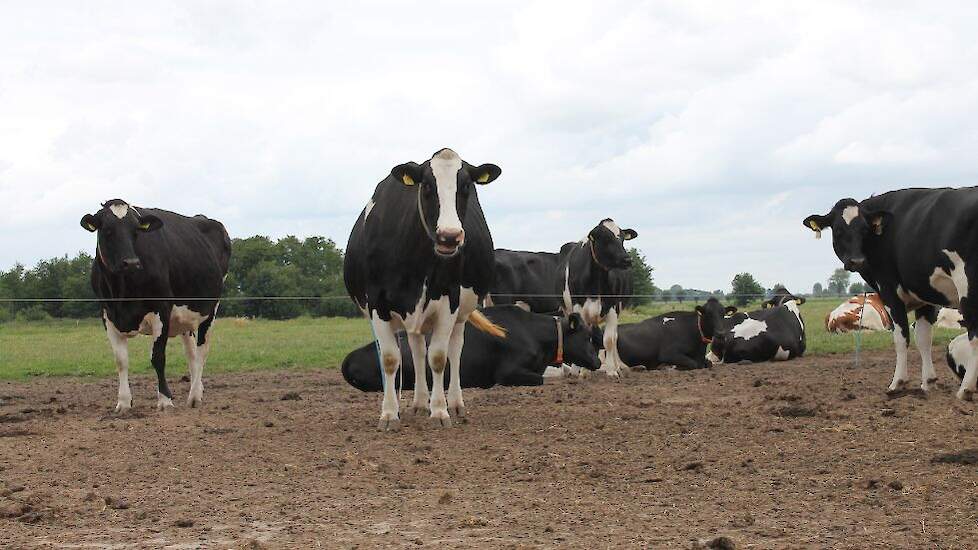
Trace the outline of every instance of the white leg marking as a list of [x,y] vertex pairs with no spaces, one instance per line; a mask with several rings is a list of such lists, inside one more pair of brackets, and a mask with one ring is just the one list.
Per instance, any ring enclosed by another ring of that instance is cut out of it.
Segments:
[[[438,317],[428,350],[429,365],[432,371],[432,390],[429,407],[431,411],[431,418],[439,423],[444,427],[451,427],[451,421],[448,410],[446,396],[444,388],[444,372],[447,361],[448,349],[455,323],[455,315],[446,314]],[[447,310],[448,303],[446,298],[444,306]]]
[[971,353],[964,366],[966,371],[959,389],[956,395],[959,400],[970,400],[973,394],[976,390],[976,383],[978,383],[978,339],[970,339],[969,344],[971,349]]
[[158,392],[157,406],[156,407],[158,411],[165,411],[174,408],[174,406],[171,399]]
[[907,363],[908,347],[908,343],[907,339],[903,337],[901,327],[895,324],[893,332],[893,336],[896,354],[896,365],[894,375],[888,391],[896,391],[902,388],[908,379]]
[[128,338],[119,332],[103,312],[106,325],[106,331],[110,345],[112,349],[117,369],[119,385],[118,386],[118,396],[116,408],[116,412],[123,412],[132,408],[132,396],[129,384],[128,377],[129,360],[128,355]]
[[617,330],[618,318],[616,310],[613,308],[607,313],[604,336],[604,344],[606,352],[606,358],[605,363],[601,367],[609,377],[616,379],[620,379],[621,375],[625,374],[626,370],[619,356],[617,347],[618,337]]
[[419,333],[408,333],[408,342],[412,355],[415,378],[414,393],[411,408],[413,413],[419,415],[424,412],[427,411],[430,397],[427,383],[426,372],[427,350],[424,335]]
[[789,359],[790,355],[789,351],[785,350],[780,346],[779,346],[773,359],[777,361],[781,361]]
[[926,318],[921,318],[916,321],[914,330],[915,336],[915,341],[920,355],[922,364],[921,371],[921,388],[924,392],[929,390],[929,383],[934,381],[938,378],[932,360],[932,326]]
[[450,372],[450,376],[448,396],[448,405],[449,413],[459,418],[465,417],[465,409],[460,382],[460,364],[462,351],[464,343],[464,332],[465,322],[455,324],[449,340],[448,356]]
[[395,377],[401,362],[401,357],[396,335],[390,322],[382,320],[375,309],[372,314],[371,322],[380,348],[380,356],[384,379],[384,395],[378,429],[385,430],[395,430],[399,429],[398,401],[395,389]]

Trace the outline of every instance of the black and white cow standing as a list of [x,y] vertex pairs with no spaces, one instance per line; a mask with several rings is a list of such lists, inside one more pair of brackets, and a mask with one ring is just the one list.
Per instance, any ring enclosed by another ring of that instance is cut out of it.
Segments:
[[[491,183],[502,173],[495,164],[469,165],[455,151],[445,148],[420,165],[411,161],[397,166],[379,184],[352,229],[344,261],[344,280],[349,294],[370,320],[378,344],[384,372],[385,390],[378,428],[391,431],[399,427],[399,407],[394,380],[402,360],[395,332],[403,328],[407,333],[415,370],[414,412],[430,409],[431,418],[446,427],[451,425],[449,410],[460,418],[465,413],[459,377],[460,360],[464,342],[464,323],[468,321],[481,330],[504,338],[504,332],[475,309],[489,290],[493,274],[493,244],[474,185]],[[446,401],[443,383],[446,360],[451,368],[451,380]],[[430,402],[425,373],[426,359],[432,371]],[[425,334],[430,335],[430,343],[426,345]]]
[[583,241],[566,243],[558,253],[517,251],[496,249],[496,279],[487,303],[496,304],[525,304],[532,311],[540,313],[579,313],[590,327],[605,322],[604,335],[605,360],[602,369],[611,377],[617,378],[628,370],[617,355],[618,317],[622,307],[620,279],[610,274],[612,270],[628,268],[632,264],[623,242],[636,238],[638,233],[631,229],[621,229],[610,217],[598,223]]
[[209,350],[209,335],[217,310],[230,260],[231,244],[227,231],[220,222],[201,216],[187,217],[164,210],[131,206],[121,199],[106,201],[95,214],[87,214],[79,221],[84,229],[97,233],[97,247],[91,275],[92,288],[100,301],[104,326],[115,357],[119,380],[117,413],[132,408],[132,396],[128,380],[128,339],[140,333],[153,337],[151,362],[158,379],[157,409],[162,410],[173,406],[172,395],[165,379],[165,352],[168,338],[181,335],[186,353],[191,382],[187,405],[194,407],[202,403],[202,374]]
[[762,303],[762,309],[744,313],[737,313],[723,320],[723,331],[721,336],[714,339],[708,359],[713,362],[737,363],[743,361],[757,362],[787,360],[802,356],[806,348],[806,339],[804,322],[799,307],[806,300],[793,295],[783,287],[778,287],[770,299]]
[[[978,198],[978,187],[956,189],[905,189],[888,192],[859,202],[850,198],[839,200],[827,214],[809,216],[802,223],[818,234],[825,229],[832,229],[833,249],[846,270],[857,272],[879,293],[893,320],[897,364],[888,392],[900,390],[909,380],[907,365],[909,335],[908,310],[916,314],[915,338],[922,362],[921,389],[926,391],[937,376],[932,361],[932,326],[937,317],[937,308],[941,306],[959,308],[971,347],[978,348],[978,302],[968,292],[978,281]],[[978,372],[974,365],[978,354],[971,353],[957,397],[961,399],[970,398],[975,389]]]

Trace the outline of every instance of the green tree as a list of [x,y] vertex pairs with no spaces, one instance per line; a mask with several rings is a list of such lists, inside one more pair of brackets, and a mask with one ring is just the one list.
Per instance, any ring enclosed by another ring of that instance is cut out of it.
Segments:
[[851,284],[849,288],[849,294],[860,294],[866,292],[870,292],[871,288],[863,282],[858,282],[858,281]]
[[739,306],[745,306],[749,301],[763,296],[765,291],[763,286],[756,280],[752,274],[746,272],[735,275],[732,281],[732,292],[735,302]]
[[638,295],[630,300],[631,305],[641,305],[650,303],[652,298],[644,297],[655,295],[658,291],[653,282],[652,273],[654,269],[648,265],[645,257],[638,249],[633,247],[627,251],[632,262],[629,270],[631,281],[631,294]]
[[849,285],[850,277],[850,273],[842,268],[837,268],[832,274],[828,280],[828,287],[829,292],[839,295],[845,294]]
[[824,291],[822,286],[821,283],[817,282],[813,285],[813,291],[812,291],[814,296],[818,296],[822,294]]

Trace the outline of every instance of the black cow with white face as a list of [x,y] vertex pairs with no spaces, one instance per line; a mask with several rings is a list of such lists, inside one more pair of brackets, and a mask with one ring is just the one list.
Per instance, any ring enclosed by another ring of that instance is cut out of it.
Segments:
[[675,311],[650,318],[638,323],[627,323],[619,326],[618,350],[621,360],[629,367],[642,367],[652,369],[660,365],[673,365],[682,370],[706,368],[712,366],[706,358],[707,346],[723,333],[723,315],[736,312],[737,308],[733,306],[724,307],[716,298],[709,298],[704,305],[697,305],[694,311]]
[[[571,362],[590,370],[598,369],[598,356],[591,339],[590,330],[576,313],[568,317],[546,315],[528,312],[516,306],[496,306],[482,310],[486,317],[506,331],[508,338],[502,339],[484,333],[470,326],[465,327],[465,345],[461,356],[460,383],[463,388],[488,388],[495,385],[514,386],[535,386],[543,384],[543,374],[547,366],[558,366],[563,362]],[[344,378],[353,386],[365,392],[383,391],[383,384],[376,345],[368,344],[350,353],[343,362],[341,368]],[[405,386],[414,384],[413,370],[406,368],[412,364],[412,358],[405,348],[406,334],[398,331],[398,338],[401,345]]]
[[754,362],[787,360],[802,356],[806,348],[805,329],[799,306],[805,302],[804,298],[795,297],[785,287],[777,287],[771,299],[762,303],[762,309],[744,313],[738,313],[723,319],[723,335],[713,341],[708,359],[713,362],[735,363],[745,361]]
[[[888,192],[859,202],[850,198],[840,200],[825,215],[811,215],[802,222],[818,234],[825,229],[832,229],[833,249],[847,270],[857,272],[879,293],[893,320],[896,355],[896,369],[888,391],[898,391],[908,382],[907,361],[909,334],[908,312],[913,311],[916,317],[915,337],[922,361],[921,389],[926,391],[937,376],[931,358],[932,330],[940,306],[958,308],[963,316],[962,324],[967,329],[971,346],[978,348],[978,302],[968,294],[978,281],[978,209],[978,187],[956,189],[905,189]],[[971,354],[971,361],[957,394],[958,399],[968,399],[975,390],[978,371],[973,363],[978,354]]]
[[598,223],[583,241],[566,243],[558,253],[515,251],[497,248],[495,266],[496,278],[488,304],[524,304],[532,311],[543,313],[579,313],[590,327],[605,321],[604,340],[606,359],[602,369],[610,376],[617,378],[627,370],[617,354],[618,318],[622,305],[620,278],[611,275],[612,270],[628,268],[632,263],[623,243],[638,236],[633,229],[621,229],[610,217]]
[[[461,159],[457,153],[446,147],[421,164],[410,162],[396,166],[379,184],[352,229],[344,261],[344,280],[349,294],[370,320],[380,348],[386,387],[378,428],[391,431],[399,426],[398,403],[393,381],[402,361],[396,332],[404,328],[413,358],[416,380],[423,383],[426,360],[434,375],[430,401],[426,383],[415,384],[413,407],[415,413],[430,408],[431,418],[443,426],[451,426],[449,410],[461,418],[465,413],[458,373],[464,340],[464,322],[473,322],[476,327],[502,338],[506,334],[475,309],[489,290],[493,275],[493,245],[475,186],[489,184],[501,174],[500,168],[490,163],[475,167]],[[447,401],[443,382],[446,361],[452,369]]]
[[100,210],[81,219],[81,226],[88,231],[97,233],[97,247],[91,275],[92,288],[100,301],[103,321],[115,358],[119,379],[117,413],[132,408],[132,396],[128,380],[128,338],[141,333],[154,338],[151,361],[158,378],[157,409],[162,410],[172,407],[172,395],[165,379],[165,352],[168,338],[181,335],[186,353],[191,381],[188,405],[194,407],[202,402],[202,374],[209,350],[210,328],[215,318],[231,253],[231,242],[226,230],[220,222],[201,216],[187,217],[164,210],[131,206],[118,198],[103,204]]

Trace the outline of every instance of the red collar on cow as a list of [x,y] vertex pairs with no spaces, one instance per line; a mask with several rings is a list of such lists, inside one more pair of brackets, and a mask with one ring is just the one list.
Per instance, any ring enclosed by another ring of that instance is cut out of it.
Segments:
[[562,365],[564,361],[563,356],[563,338],[561,322],[562,318],[558,316],[553,316],[556,324],[557,344],[554,365],[558,366]]
[[588,236],[588,240],[590,245],[591,254],[594,261],[598,266],[606,271],[610,270],[602,264],[598,259],[595,248],[593,238],[590,236]]
[[707,344],[712,344],[713,338],[709,338],[705,336],[702,326],[702,315],[697,311],[697,326],[702,343]]

